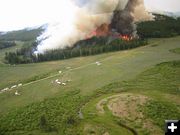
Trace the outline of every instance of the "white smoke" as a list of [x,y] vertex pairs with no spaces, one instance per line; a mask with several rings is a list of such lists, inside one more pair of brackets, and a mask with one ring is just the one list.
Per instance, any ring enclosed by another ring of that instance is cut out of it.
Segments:
[[134,10],[134,13],[132,13],[134,18],[135,23],[136,22],[140,21],[144,21],[153,20],[154,16],[148,12],[147,12],[144,4],[144,0],[138,0],[138,4],[136,6]]
[[[63,48],[73,46],[77,41],[85,39],[91,32],[95,30],[100,26],[105,23],[110,25],[113,15],[113,11],[118,10],[124,10],[129,0],[90,0],[80,7],[76,3],[71,0],[63,0],[56,12],[60,13],[56,17],[51,20],[48,27],[44,33],[37,39],[41,41],[40,43],[37,47],[37,53],[43,53],[48,50]],[[138,10],[138,7],[137,7],[134,14],[135,17],[142,10]],[[140,9],[144,8],[144,12],[145,12],[144,4],[140,5]],[[147,13],[141,13],[141,14],[145,14]],[[138,1],[142,1],[144,0],[140,0]]]

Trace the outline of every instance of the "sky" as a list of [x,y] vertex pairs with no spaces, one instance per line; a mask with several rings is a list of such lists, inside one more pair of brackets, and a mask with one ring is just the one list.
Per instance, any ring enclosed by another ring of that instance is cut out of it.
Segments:
[[[57,19],[56,16],[59,7],[60,8],[69,8],[67,7],[60,6],[63,1],[66,1],[64,0],[0,0],[0,31],[6,31],[22,29],[26,27],[31,27],[41,25],[47,23],[49,23],[48,20],[54,21]],[[145,4],[147,9],[151,11],[159,11],[179,12],[180,10],[180,0],[145,0]],[[76,1],[83,1],[85,2],[87,0],[73,0]],[[65,16],[66,15],[62,16],[65,17]]]

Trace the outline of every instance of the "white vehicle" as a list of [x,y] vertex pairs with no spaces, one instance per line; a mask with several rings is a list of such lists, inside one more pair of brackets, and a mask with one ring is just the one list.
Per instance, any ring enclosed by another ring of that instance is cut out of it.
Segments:
[[61,84],[62,83],[58,81],[57,84]]
[[55,82],[58,82],[60,80],[56,79]]
[[100,66],[102,64],[100,62],[96,62],[96,65]]
[[63,73],[61,72],[63,71],[59,71],[59,74]]
[[19,96],[20,95],[17,90],[15,93],[16,96]]
[[19,86],[18,87],[22,86],[22,83],[21,83],[17,85]]
[[1,92],[5,92],[5,91],[9,90],[9,88],[5,88],[1,90]]
[[17,87],[17,85],[16,85],[15,85],[10,88],[12,89]]
[[63,83],[61,84],[65,86],[66,84],[67,83]]

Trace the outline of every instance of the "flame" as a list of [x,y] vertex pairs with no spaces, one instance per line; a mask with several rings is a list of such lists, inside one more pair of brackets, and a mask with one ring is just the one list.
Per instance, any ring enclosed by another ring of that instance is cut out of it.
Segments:
[[122,40],[129,41],[133,39],[133,37],[128,35],[120,35],[120,37]]
[[110,29],[108,24],[103,24],[95,30],[93,31],[88,35],[85,37],[88,39],[95,36],[98,37],[100,37],[110,35],[110,30],[108,29]]
[[93,37],[100,37],[107,36],[111,36],[115,38],[119,38],[125,41],[129,41],[133,40],[133,36],[120,34],[121,33],[114,32],[111,30],[109,25],[107,24],[102,24],[102,25],[97,28],[97,29],[93,31],[85,37],[87,38],[85,39],[89,39]]

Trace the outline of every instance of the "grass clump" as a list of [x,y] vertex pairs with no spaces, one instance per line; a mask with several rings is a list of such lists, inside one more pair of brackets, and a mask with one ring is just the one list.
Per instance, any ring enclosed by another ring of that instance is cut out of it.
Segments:
[[166,102],[159,101],[153,100],[149,100],[151,101],[147,102],[144,108],[144,113],[147,117],[152,119],[154,123],[155,124],[159,126],[163,131],[164,127],[165,120],[178,119],[180,119],[180,112],[179,110],[180,108],[174,104]]
[[142,73],[134,79],[128,83],[124,82],[123,85],[127,90],[133,90],[146,91],[144,90],[151,91],[156,91],[168,93],[173,94],[180,94],[179,87],[180,82],[180,78],[179,73],[180,75],[180,61],[174,61],[172,62],[165,62],[157,65],[153,68],[146,71]]
[[174,49],[170,50],[170,51],[175,53],[180,54],[180,48],[178,48]]
[[71,97],[69,93],[56,98],[48,99],[47,99],[43,101],[31,104],[25,107],[19,108],[8,113],[4,115],[0,118],[0,134],[5,134],[3,135],[9,134],[13,134],[18,131],[19,132],[29,132],[37,130],[39,130],[43,132],[56,132],[59,134],[65,134],[70,131],[69,129],[73,128],[71,127],[76,127],[76,123],[77,125],[79,121],[78,113],[80,105],[83,103],[84,99],[76,92],[71,92]]

